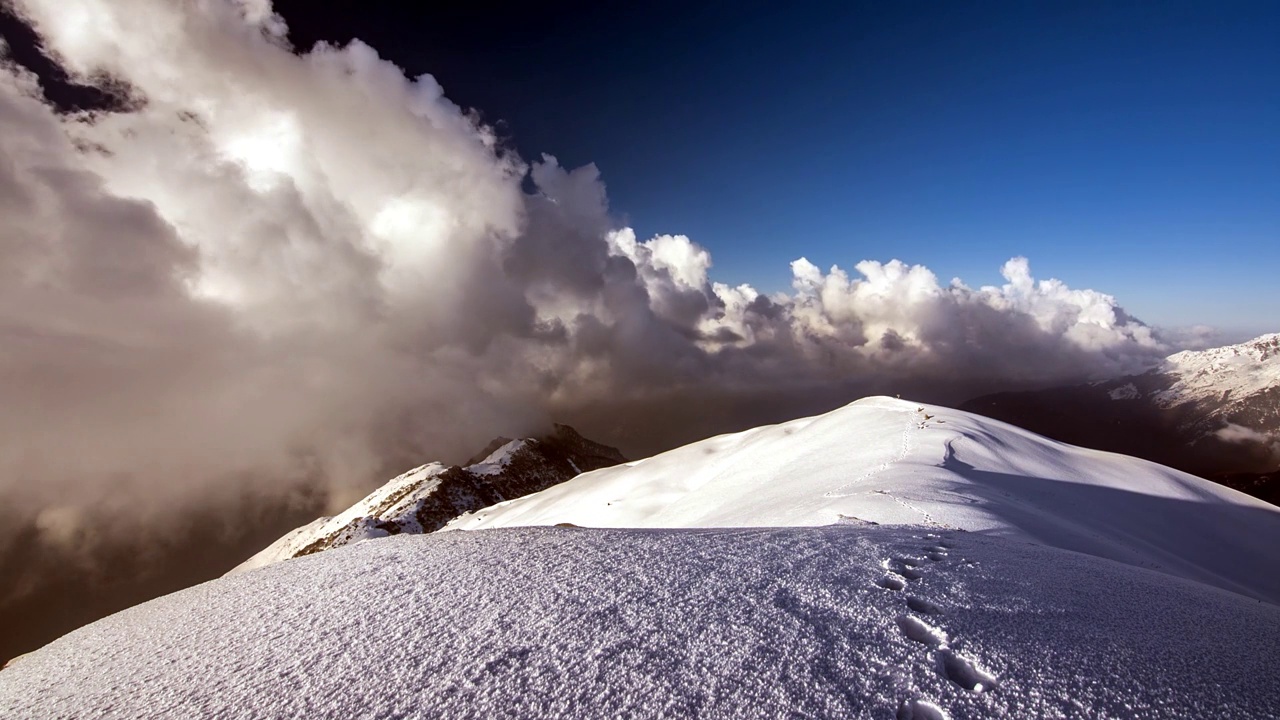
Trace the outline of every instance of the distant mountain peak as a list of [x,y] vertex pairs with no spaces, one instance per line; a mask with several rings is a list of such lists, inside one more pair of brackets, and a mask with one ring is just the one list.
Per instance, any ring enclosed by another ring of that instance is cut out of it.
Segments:
[[1151,398],[1157,405],[1167,408],[1188,405],[1195,409],[1186,425],[1201,436],[1216,432],[1226,423],[1241,425],[1264,434],[1280,434],[1280,354],[1280,332],[1261,336],[1244,343],[1198,351],[1185,351],[1170,356],[1162,366],[1153,372],[1169,379],[1168,387],[1152,394]]
[[1256,363],[1280,363],[1280,333],[1271,333],[1237,344],[1202,350],[1187,350],[1169,356],[1164,363],[1165,367],[1180,368],[1190,366],[1201,367],[1224,363],[1232,363],[1251,360]]
[[961,406],[1074,444],[1140,456],[1212,478],[1273,501],[1280,501],[1280,485],[1272,479],[1280,464],[1280,333],[1270,333],[1241,343],[1202,350],[1190,350],[1172,354],[1157,367],[1145,373],[1080,385],[1025,392],[998,393],[970,400]]
[[468,466],[483,463],[491,455],[503,446],[513,441],[513,439],[502,436],[498,436],[492,440],[481,450],[466,461],[464,465]]

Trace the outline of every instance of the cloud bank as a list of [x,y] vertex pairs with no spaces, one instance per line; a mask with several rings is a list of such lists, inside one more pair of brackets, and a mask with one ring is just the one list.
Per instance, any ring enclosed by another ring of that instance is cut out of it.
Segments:
[[610,216],[604,183],[595,167],[562,168],[551,155],[526,163],[471,114],[450,102],[431,75],[411,78],[364,43],[295,50],[267,0],[11,0],[12,8],[36,29],[47,53],[77,82],[123,89],[128,101],[119,111],[61,114],[46,101],[35,77],[9,63],[0,76],[0,383],[0,494],[53,538],[65,538],[86,514],[160,517],[194,501],[308,485],[327,488],[341,506],[355,489],[428,458],[461,459],[495,435],[534,432],[553,417],[584,423],[583,431],[643,451],[807,409],[822,409],[865,392],[910,391],[961,400],[963,392],[1133,371],[1176,349],[1102,293],[1034,279],[1026,258],[1005,263],[1003,286],[973,288],[896,260],[823,270],[802,258],[792,263],[792,291],[773,295],[712,281],[710,253],[681,234],[641,239]]

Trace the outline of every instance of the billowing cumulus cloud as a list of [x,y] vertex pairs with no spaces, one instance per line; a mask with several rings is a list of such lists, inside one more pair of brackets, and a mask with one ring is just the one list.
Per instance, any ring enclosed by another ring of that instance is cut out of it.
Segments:
[[46,102],[34,77],[9,64],[0,76],[0,331],[0,496],[52,542],[69,543],[87,518],[155,518],[193,504],[299,487],[323,487],[338,505],[371,482],[427,458],[460,459],[495,435],[534,432],[555,416],[635,452],[843,402],[865,392],[916,392],[955,402],[971,391],[1134,370],[1173,349],[1105,294],[1034,279],[1023,257],[1005,264],[1003,286],[972,288],[895,260],[821,269],[801,257],[792,264],[793,291],[771,295],[711,281],[712,255],[685,235],[639,238],[610,215],[604,183],[594,166],[564,169],[550,155],[526,163],[469,113],[450,102],[432,76],[410,78],[366,44],[293,49],[267,0],[13,0],[14,9],[35,27],[47,53],[78,83],[110,85],[128,96],[120,111],[62,115]]

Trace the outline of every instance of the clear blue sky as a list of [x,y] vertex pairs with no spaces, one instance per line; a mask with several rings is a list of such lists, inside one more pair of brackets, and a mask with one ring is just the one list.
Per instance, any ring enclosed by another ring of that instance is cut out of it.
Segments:
[[802,254],[821,266],[897,258],[931,267],[944,281],[957,274],[972,285],[998,283],[998,266],[1013,255],[1028,255],[1035,274],[1113,293],[1135,315],[1160,326],[1208,323],[1236,332],[1280,331],[1280,2],[961,2],[787,3],[655,4],[618,13],[584,4],[505,17],[456,11],[444,18],[426,9],[411,17],[354,3],[346,11],[308,12],[306,3],[277,2],[304,45],[312,37],[360,36],[411,71],[435,73],[451,98],[499,121],[526,158],[548,151],[570,165],[594,161],[604,172],[615,212],[643,233],[684,233],[713,251],[715,278],[775,290],[789,285],[788,263]]

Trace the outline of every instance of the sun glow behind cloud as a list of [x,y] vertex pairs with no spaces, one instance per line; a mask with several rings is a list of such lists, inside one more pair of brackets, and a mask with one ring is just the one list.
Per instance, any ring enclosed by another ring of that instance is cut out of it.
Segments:
[[239,164],[245,169],[247,182],[250,188],[260,194],[269,192],[282,182],[296,174],[298,160],[302,147],[302,139],[298,124],[290,115],[283,113],[271,113],[262,118],[262,124],[233,135],[220,144],[221,153],[231,161]]

